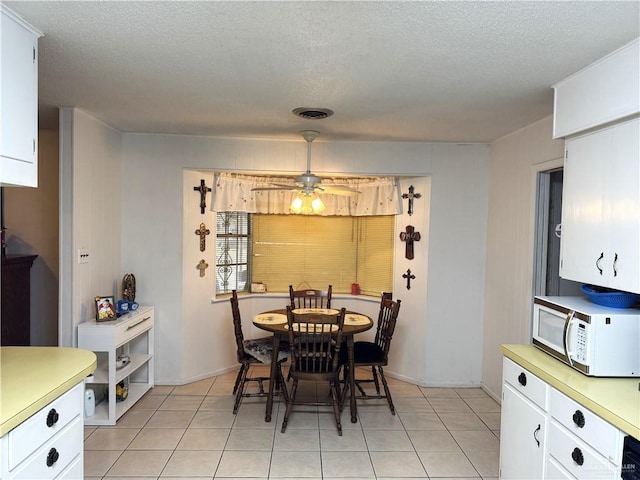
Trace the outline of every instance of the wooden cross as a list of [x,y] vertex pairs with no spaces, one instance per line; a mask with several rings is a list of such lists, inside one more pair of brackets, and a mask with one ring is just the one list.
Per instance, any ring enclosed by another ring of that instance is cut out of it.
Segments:
[[411,185],[408,190],[408,193],[403,193],[402,196],[403,199],[408,199],[408,209],[407,213],[411,216],[413,213],[413,200],[421,198],[421,194],[419,193],[414,193],[414,187],[415,186]]
[[407,280],[407,285],[406,287],[408,291],[411,288],[410,284],[410,280],[415,279],[415,275],[412,275],[410,269],[408,269],[406,273],[401,276]]
[[207,192],[211,192],[211,188],[207,187],[204,179],[199,180],[201,181],[199,186],[194,186],[192,190],[197,191],[200,193],[200,206],[201,214],[205,214],[206,202],[206,196]]
[[206,263],[204,259],[201,259],[197,266],[196,267],[199,271],[200,277],[204,277],[206,268],[208,268],[208,263]]
[[421,237],[419,232],[416,232],[412,225],[406,225],[406,231],[400,233],[400,240],[406,242],[405,253],[405,258],[410,259],[414,258],[414,248],[413,241],[419,241]]
[[195,234],[200,236],[200,251],[204,252],[206,248],[206,236],[210,234],[210,230],[206,228],[205,224],[201,222],[199,230],[195,230]]

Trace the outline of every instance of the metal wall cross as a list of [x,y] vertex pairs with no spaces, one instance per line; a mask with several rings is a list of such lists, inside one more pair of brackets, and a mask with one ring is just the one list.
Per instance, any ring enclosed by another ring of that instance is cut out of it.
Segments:
[[206,202],[206,196],[207,192],[211,192],[211,188],[206,186],[204,178],[200,180],[200,185],[198,186],[194,186],[192,190],[197,191],[200,193],[200,206],[201,214],[205,214]]
[[200,274],[200,277],[204,277],[206,268],[209,266],[204,259],[201,259],[197,266],[195,267],[199,270]]
[[410,225],[406,225],[406,231],[400,233],[400,240],[406,242],[405,253],[405,258],[410,259],[414,259],[414,241],[419,241],[421,237],[420,233],[415,231],[414,226]]
[[408,199],[408,209],[407,213],[411,216],[413,213],[413,200],[421,198],[421,194],[419,193],[414,193],[414,187],[415,186],[411,185],[408,190],[408,193],[403,193],[402,196],[403,199]]
[[415,279],[415,275],[412,275],[410,269],[408,269],[406,273],[401,276],[407,280],[407,285],[406,287],[408,291],[411,288],[410,284],[410,280]]
[[200,251],[204,252],[206,248],[206,236],[210,234],[210,230],[206,228],[205,224],[201,222],[199,230],[195,230],[195,234],[200,236]]

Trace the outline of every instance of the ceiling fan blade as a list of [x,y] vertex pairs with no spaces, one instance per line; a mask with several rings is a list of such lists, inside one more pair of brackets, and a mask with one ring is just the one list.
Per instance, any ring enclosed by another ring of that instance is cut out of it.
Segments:
[[350,187],[343,185],[327,185],[323,184],[317,188],[322,189],[324,193],[336,195],[356,195],[360,193],[359,191],[355,190]]
[[299,188],[294,185],[288,185],[282,184],[274,183],[273,182],[272,187],[260,187],[252,188],[251,191],[257,191],[276,190],[295,190]]
[[252,188],[251,191],[274,191],[291,190],[295,190],[296,188],[297,187],[292,187],[286,186],[288,187],[260,187]]

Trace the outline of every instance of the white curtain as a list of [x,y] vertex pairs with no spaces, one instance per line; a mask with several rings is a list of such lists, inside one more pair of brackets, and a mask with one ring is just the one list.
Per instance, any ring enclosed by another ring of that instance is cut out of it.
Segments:
[[[227,173],[220,173],[215,175],[215,185],[211,210],[219,212],[224,211],[239,211],[251,213],[284,214],[292,214],[290,206],[294,198],[300,193],[296,190],[269,190],[251,191],[255,188],[273,187],[277,184],[296,186],[292,178],[251,176]],[[322,193],[318,194],[327,208],[319,215],[326,216],[336,215],[345,216],[391,215],[402,213],[402,204],[399,183],[394,177],[371,177],[367,178],[323,178],[323,183],[330,185],[346,185],[361,193],[351,196]]]

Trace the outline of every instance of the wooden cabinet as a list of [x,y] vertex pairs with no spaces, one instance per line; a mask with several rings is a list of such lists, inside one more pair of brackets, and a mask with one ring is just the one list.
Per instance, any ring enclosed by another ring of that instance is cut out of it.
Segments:
[[567,139],[564,172],[560,276],[567,279],[640,294],[640,200],[640,119],[636,118],[584,135]]
[[[124,315],[114,321],[98,322],[91,320],[78,325],[78,347],[94,351],[98,358],[98,365],[93,377],[87,379],[87,388],[94,389],[96,401],[95,414],[85,418],[86,425],[115,425],[117,420],[154,385],[154,307],[142,306],[135,311]],[[124,400],[118,401],[116,397],[116,389],[119,382],[124,382],[129,392]],[[117,368],[116,361],[120,353],[128,356],[131,362],[121,368]]]
[[5,6],[1,4],[1,82],[0,122],[1,126],[0,173],[0,184],[37,187],[38,102],[38,37],[43,35],[24,21]]
[[554,109],[553,138],[565,137],[637,114],[640,110],[640,39],[635,40],[571,76],[554,85]]
[[31,267],[38,255],[10,255],[2,259],[1,278],[1,312],[1,346],[30,346],[30,283]]
[[0,439],[0,479],[26,479],[83,478],[83,444],[84,434],[83,409],[84,383],[81,382],[40,410]]
[[521,479],[542,478],[543,474],[546,430],[547,430],[546,407],[548,389],[545,383],[511,361],[505,358],[503,362],[503,384],[501,413],[500,458],[500,477],[506,479]]

